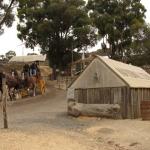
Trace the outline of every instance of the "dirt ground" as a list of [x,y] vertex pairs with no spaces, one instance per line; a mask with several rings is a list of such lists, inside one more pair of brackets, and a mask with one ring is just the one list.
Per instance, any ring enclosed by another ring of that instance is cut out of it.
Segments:
[[2,113],[0,113],[0,150],[150,150],[150,122],[146,121],[136,120],[116,120],[96,118],[85,118],[87,117],[74,118],[67,115],[67,110],[66,91],[56,89],[51,86],[47,91],[44,96],[38,96],[33,98],[29,98],[12,103],[9,103],[8,109],[9,129],[7,130],[2,129],[3,125],[2,118]]

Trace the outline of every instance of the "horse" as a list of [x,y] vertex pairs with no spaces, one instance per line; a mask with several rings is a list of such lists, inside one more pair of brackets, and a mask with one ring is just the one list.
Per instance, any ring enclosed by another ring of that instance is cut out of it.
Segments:
[[44,95],[45,89],[45,82],[41,77],[40,73],[38,73],[35,75],[29,76],[29,74],[23,73],[21,74],[22,80],[21,78],[22,82],[23,83],[21,83],[23,87],[22,89],[26,89],[28,92],[29,93],[31,89],[33,92],[33,96],[36,96],[36,90],[37,86],[40,90],[42,95],[43,93]]
[[9,94],[10,98],[10,100],[12,100],[16,98],[16,94],[19,92],[17,91],[23,87],[22,84],[22,80],[18,77],[20,76],[13,76],[9,74],[7,74],[5,75],[6,79],[6,83],[8,87]]
[[8,87],[8,89],[10,100],[12,100],[16,98],[16,94],[19,94],[19,90],[24,89],[28,91],[28,93],[31,89],[33,92],[33,96],[36,96],[36,89],[38,84],[38,88],[39,87],[42,94],[45,92],[45,84],[44,80],[42,80],[37,76],[31,76],[25,75],[23,80],[19,75],[6,74],[0,73],[0,90],[2,94],[2,79],[5,75],[6,81],[6,83]]
[[8,88],[8,93],[11,101],[12,100],[15,98],[15,91],[17,91],[18,90],[20,86],[20,82],[17,78],[13,78],[11,75],[0,72],[0,92],[3,93],[2,80],[4,77],[6,80],[6,84]]
[[18,91],[22,89],[25,89],[29,92],[31,89],[33,92],[33,96],[36,96],[37,78],[34,76],[28,76],[28,75],[24,77],[26,78],[22,79],[20,78],[22,77],[17,76],[13,76],[7,75],[6,78],[6,84],[8,85],[9,93],[11,100],[15,97],[15,94],[18,93],[14,91]]
[[27,89],[28,93],[30,90],[33,90],[33,96],[36,96],[36,90],[37,84],[37,80],[36,76],[25,76],[24,83],[24,88]]
[[45,80],[42,79],[40,71],[38,68],[39,67],[35,67],[37,68],[35,72],[34,73],[32,68],[32,70],[29,70],[33,72],[29,73],[23,72],[22,75],[23,80],[24,78],[25,85],[28,90],[29,92],[29,90],[33,90],[33,96],[37,95],[36,94],[36,90],[37,86],[39,88],[42,95],[45,93],[46,85],[45,87],[46,83],[45,85]]
[[41,76],[37,76],[37,85],[39,88],[42,95],[45,93],[46,88],[46,84],[45,80],[43,80]]

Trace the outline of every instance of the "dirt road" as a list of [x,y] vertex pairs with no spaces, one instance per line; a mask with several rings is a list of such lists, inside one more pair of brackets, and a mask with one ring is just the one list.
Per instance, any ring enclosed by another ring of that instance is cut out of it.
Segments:
[[68,116],[66,112],[67,108],[66,101],[66,91],[57,90],[51,87],[44,96],[38,96],[33,98],[29,98],[25,100],[21,100],[16,103],[10,104],[8,108],[9,120],[9,129],[7,130],[2,129],[2,114],[0,114],[0,150],[150,150],[150,122],[144,122],[140,120],[112,120],[96,118],[87,118],[83,117],[79,118],[75,118]]

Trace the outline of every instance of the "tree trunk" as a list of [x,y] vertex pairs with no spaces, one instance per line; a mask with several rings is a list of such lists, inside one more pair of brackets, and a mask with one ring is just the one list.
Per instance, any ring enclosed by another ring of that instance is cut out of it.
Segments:
[[117,104],[86,104],[76,103],[72,101],[71,103],[71,100],[68,104],[68,114],[76,117],[82,116],[97,117],[98,117],[114,118],[115,119],[120,118],[121,114],[120,116],[120,106]]

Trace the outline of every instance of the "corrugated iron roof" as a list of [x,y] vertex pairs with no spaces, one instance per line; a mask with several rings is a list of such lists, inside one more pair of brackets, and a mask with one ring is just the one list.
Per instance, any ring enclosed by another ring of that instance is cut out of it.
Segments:
[[39,61],[44,62],[46,59],[46,55],[28,55],[26,56],[15,56],[10,59],[9,62],[32,62]]

